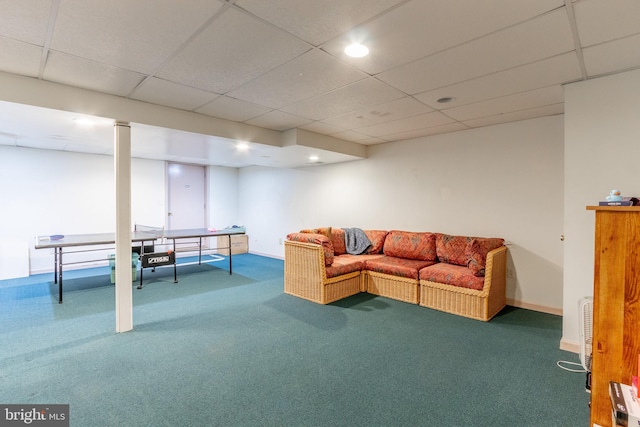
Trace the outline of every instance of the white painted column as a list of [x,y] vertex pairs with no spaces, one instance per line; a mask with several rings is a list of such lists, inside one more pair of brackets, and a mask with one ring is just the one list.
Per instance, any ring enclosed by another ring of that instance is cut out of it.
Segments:
[[125,332],[133,329],[132,275],[131,253],[131,130],[128,123],[116,122],[114,126],[114,153],[116,212],[116,228],[115,243],[116,247],[115,260],[116,265],[115,272],[115,298],[116,332]]

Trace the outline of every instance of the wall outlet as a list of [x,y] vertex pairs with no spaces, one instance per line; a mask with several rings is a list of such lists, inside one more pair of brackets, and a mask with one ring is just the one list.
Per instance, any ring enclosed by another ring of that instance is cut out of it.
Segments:
[[509,268],[507,268],[507,273],[506,271],[507,277],[508,278],[514,278],[514,273],[513,269]]
[[283,240],[284,239],[280,238],[278,240],[279,245],[282,245],[283,244]]

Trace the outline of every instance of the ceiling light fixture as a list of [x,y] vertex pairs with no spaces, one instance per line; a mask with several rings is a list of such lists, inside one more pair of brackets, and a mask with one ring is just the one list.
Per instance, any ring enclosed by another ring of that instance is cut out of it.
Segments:
[[316,155],[312,155],[309,157],[309,161],[312,162],[317,162],[319,159],[320,158]]
[[369,54],[369,49],[365,46],[361,44],[357,43],[352,43],[354,44],[348,45],[345,49],[345,53],[349,56],[355,58],[360,58],[365,56]]
[[95,121],[89,118],[74,118],[73,120],[76,124],[76,125],[84,127],[91,127],[95,125],[96,123]]

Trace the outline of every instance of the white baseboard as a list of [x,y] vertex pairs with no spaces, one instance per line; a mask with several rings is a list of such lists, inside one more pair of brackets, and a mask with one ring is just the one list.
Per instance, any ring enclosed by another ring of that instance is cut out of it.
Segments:
[[248,251],[247,253],[265,257],[282,260],[284,260],[284,257],[272,255],[273,254],[269,254],[253,251]]
[[566,351],[568,351],[573,353],[580,354],[580,344],[572,341],[565,340],[563,337],[560,342],[560,349]]
[[527,309],[540,312],[562,316],[564,311],[560,308],[549,307],[533,304],[528,303],[518,300],[507,298],[506,300],[506,304],[515,307]]

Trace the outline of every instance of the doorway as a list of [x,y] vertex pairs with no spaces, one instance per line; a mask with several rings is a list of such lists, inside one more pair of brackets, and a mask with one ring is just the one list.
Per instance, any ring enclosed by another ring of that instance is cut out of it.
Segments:
[[206,226],[206,170],[205,166],[176,163],[167,163],[167,230],[203,228]]

